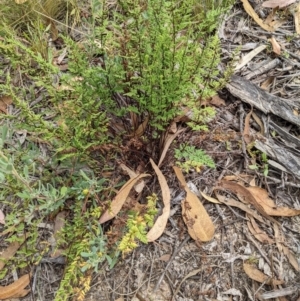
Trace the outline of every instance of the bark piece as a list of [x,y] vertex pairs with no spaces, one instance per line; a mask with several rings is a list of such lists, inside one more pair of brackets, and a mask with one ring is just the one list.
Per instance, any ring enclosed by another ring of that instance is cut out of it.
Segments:
[[265,91],[256,85],[247,80],[246,80],[239,76],[233,75],[230,82],[226,86],[230,93],[245,102],[251,105],[260,110],[266,114],[271,113],[284,119],[296,125],[300,126],[300,117],[294,114],[294,109],[297,108],[300,112],[300,105],[290,100],[281,98],[273,95]]
[[295,149],[290,149],[281,145],[278,144],[271,138],[268,139],[262,136],[257,134],[259,138],[255,142],[255,147],[261,151],[267,154],[267,156],[273,158],[276,162],[280,162],[280,164],[284,166],[289,172],[299,179],[300,179],[300,152]]

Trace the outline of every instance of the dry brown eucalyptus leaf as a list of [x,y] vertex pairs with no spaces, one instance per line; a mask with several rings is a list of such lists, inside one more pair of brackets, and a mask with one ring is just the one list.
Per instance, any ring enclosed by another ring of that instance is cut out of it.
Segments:
[[226,104],[224,100],[225,99],[223,99],[217,94],[213,96],[212,95],[211,101],[210,99],[209,104],[213,105],[217,107],[225,106]]
[[244,270],[248,277],[256,281],[261,283],[265,283],[269,285],[279,285],[284,283],[284,281],[280,280],[273,279],[270,277],[266,275],[252,265],[247,263],[244,263],[243,266]]
[[300,215],[300,210],[286,207],[277,207],[271,198],[269,198],[268,193],[267,191],[259,187],[248,187],[247,189],[253,196],[259,204],[263,207],[265,212],[270,215],[275,216],[293,216]]
[[220,204],[221,202],[212,197],[209,196],[199,190],[199,191],[203,198],[204,198],[209,201],[213,203]]
[[275,78],[274,76],[270,76],[265,80],[264,80],[260,86],[263,90],[269,91],[270,86],[273,84]]
[[232,206],[238,208],[251,215],[256,219],[263,223],[264,223],[264,221],[262,217],[254,210],[253,210],[244,204],[231,198],[226,198],[226,197],[215,192],[215,194],[218,200],[222,203],[228,206]]
[[150,162],[154,170],[157,175],[162,192],[162,197],[164,205],[164,206],[162,214],[158,217],[154,225],[147,234],[148,243],[154,241],[161,236],[166,226],[170,213],[170,201],[171,199],[170,190],[166,180],[164,176],[152,159],[150,159]]
[[134,133],[133,136],[140,137],[143,135],[148,124],[149,118],[149,116],[146,116],[145,120],[139,125],[137,129]]
[[0,98],[0,109],[3,113],[7,114],[8,113],[7,108],[8,106],[12,104],[12,97],[10,96],[3,96],[1,97]]
[[299,36],[300,32],[300,3],[297,4],[297,5],[292,11],[294,19],[294,21],[296,32]]
[[186,130],[185,128],[180,128],[174,133],[168,133],[165,139],[165,140],[162,153],[161,154],[158,165],[159,168],[162,163],[170,146],[173,141],[178,135]]
[[170,260],[171,256],[171,254],[165,254],[160,257],[157,259],[167,262]]
[[[121,163],[120,165],[121,169],[127,173],[131,179],[134,178],[136,178],[139,174],[134,171],[125,165],[126,164]],[[137,193],[138,193],[142,192],[143,188],[144,188],[145,184],[144,180],[141,180],[140,182],[134,185],[134,188]]]
[[247,216],[250,221],[247,221],[247,225],[249,230],[254,237],[259,241],[262,243],[266,244],[266,243],[270,244],[274,244],[276,242],[268,236],[266,232],[259,228],[258,224],[256,223],[254,218],[250,215],[248,214]]
[[20,296],[20,293],[23,297],[25,295],[23,295],[26,291],[27,293],[31,290],[25,291],[24,292],[25,287],[30,284],[30,274],[26,274],[19,278],[18,280],[7,286],[0,286],[0,299],[5,299],[12,298],[16,296]]
[[137,182],[142,178],[150,176],[151,175],[146,174],[143,174],[139,175],[135,178],[128,180],[124,185],[119,191],[111,203],[110,208],[105,211],[100,218],[99,222],[102,224],[107,221],[112,219],[113,218],[118,214],[126,200],[130,192],[130,191]]
[[285,255],[290,263],[298,273],[300,270],[297,258],[295,256],[291,250],[285,245],[285,238],[284,234],[277,225],[274,225],[274,237],[278,250]]
[[208,241],[212,239],[214,235],[215,229],[214,225],[210,217],[201,202],[196,195],[192,193],[188,187],[181,170],[177,167],[173,166],[176,175],[181,185],[186,191],[186,197],[184,201],[182,201],[182,213],[184,221],[187,226],[190,236],[196,241],[200,241],[204,242]]
[[245,10],[248,14],[248,15],[252,17],[257,24],[264,29],[270,32],[276,31],[274,30],[277,29],[273,27],[266,24],[265,24],[263,20],[259,18],[258,14],[255,12],[251,5],[248,1],[249,0],[241,0],[243,4],[243,6]]
[[[222,189],[228,190],[236,194],[241,201],[246,202],[249,204],[253,205],[258,212],[270,221],[281,226],[279,222],[267,213],[264,208],[257,200],[247,188],[234,182],[222,180],[219,184],[219,188],[218,186],[217,189],[221,188]],[[255,188],[253,187],[249,187],[250,189]]]
[[244,130],[243,135],[245,141],[248,146],[253,140],[253,137],[251,137],[250,128],[250,119],[252,114],[253,108],[251,108],[251,111],[246,115],[245,122]]
[[282,246],[283,252],[287,257],[290,263],[294,268],[298,273],[300,270],[297,258],[296,257],[292,251],[287,247],[283,245]]
[[268,0],[270,1],[266,1],[262,3],[262,6],[268,8],[275,8],[277,7],[282,8],[287,6],[297,1],[295,0]]
[[0,269],[1,271],[4,267],[6,263],[6,261],[13,257],[22,244],[25,240],[25,235],[23,235],[23,236],[19,238],[21,242],[13,242],[1,253],[0,262]]
[[272,36],[269,40],[272,45],[273,52],[278,55],[281,55],[281,48],[277,41],[276,41],[275,37]]

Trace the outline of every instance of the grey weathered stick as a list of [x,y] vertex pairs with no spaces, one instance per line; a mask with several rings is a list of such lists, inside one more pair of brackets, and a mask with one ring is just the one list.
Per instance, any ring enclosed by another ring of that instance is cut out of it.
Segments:
[[261,136],[257,134],[258,139],[256,139],[255,143],[255,147],[266,154],[278,162],[282,165],[290,172],[300,180],[300,152],[295,149],[290,149],[285,146],[278,145],[274,139],[270,138],[266,138]]
[[165,268],[163,273],[161,275],[154,289],[154,293],[156,292],[162,281],[171,263],[184,245],[190,238],[190,237],[187,233],[185,238],[178,247],[174,250],[172,255]]
[[296,108],[300,112],[300,108],[299,104],[292,101],[275,96],[265,91],[249,81],[241,77],[233,75],[230,82],[226,86],[230,93],[245,102],[260,110],[266,114],[271,113],[284,119],[296,125],[300,126],[300,117],[293,113]]

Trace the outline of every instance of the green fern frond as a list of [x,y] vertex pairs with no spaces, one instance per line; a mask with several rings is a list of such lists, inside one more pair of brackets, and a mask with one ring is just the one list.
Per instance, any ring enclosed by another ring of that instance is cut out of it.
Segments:
[[215,164],[212,158],[208,155],[202,150],[200,149],[196,149],[195,146],[191,146],[186,144],[181,144],[179,148],[180,149],[175,149],[175,158],[178,160],[185,160],[183,161],[184,162],[180,161],[175,162],[188,173],[191,169],[195,169],[199,172],[202,166],[207,166],[213,168],[215,168]]

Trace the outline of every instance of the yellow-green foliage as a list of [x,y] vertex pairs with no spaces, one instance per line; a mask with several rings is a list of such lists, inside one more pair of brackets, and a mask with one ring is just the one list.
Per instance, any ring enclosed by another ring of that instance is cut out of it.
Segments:
[[[94,208],[93,210],[89,210],[82,214],[82,203],[79,201],[73,205],[74,216],[72,221],[68,222],[61,233],[60,245],[69,244],[69,246],[65,252],[67,260],[64,276],[61,282],[55,298],[56,301],[63,301],[68,300],[69,296],[76,296],[77,300],[83,300],[85,294],[89,289],[90,278],[86,276],[86,272],[94,268],[98,268],[98,264],[105,260],[107,252],[105,239],[101,233],[101,228],[98,223],[99,213],[99,208]],[[98,249],[94,250],[94,243],[96,239],[101,243],[102,253]],[[82,256],[88,254],[91,256]]]
[[147,243],[147,228],[152,226],[155,217],[157,213],[156,205],[157,199],[157,194],[152,195],[147,197],[147,202],[146,213],[142,214],[138,212],[132,211],[128,214],[127,226],[127,230],[119,244],[118,248],[122,253],[124,255],[130,252],[137,247],[136,239],[144,243]]
[[190,169],[195,169],[198,173],[204,165],[213,168],[215,167],[215,164],[212,158],[208,155],[202,150],[200,149],[196,149],[195,146],[191,146],[186,144],[181,144],[179,148],[180,149],[175,149],[175,158],[179,160],[175,163],[188,173],[190,171]]

